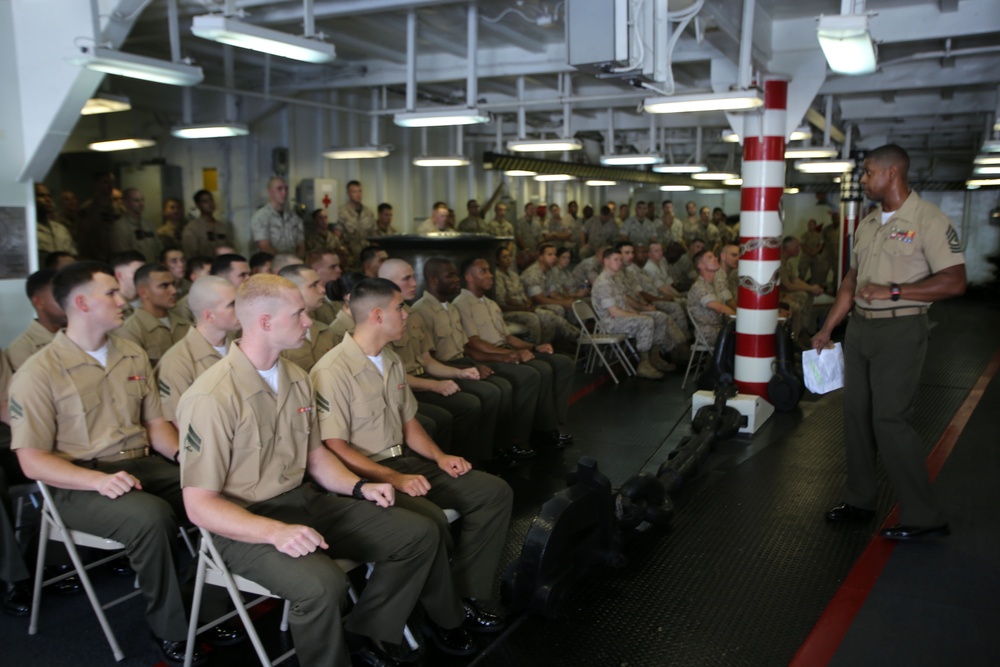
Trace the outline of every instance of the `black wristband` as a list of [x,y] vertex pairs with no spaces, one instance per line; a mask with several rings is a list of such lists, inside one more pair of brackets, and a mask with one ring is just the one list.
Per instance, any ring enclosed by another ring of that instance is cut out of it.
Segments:
[[898,301],[901,296],[901,287],[895,283],[890,284],[891,301]]
[[364,500],[365,498],[362,491],[362,486],[370,482],[364,478],[360,478],[358,482],[355,485],[351,494],[353,498],[360,500]]

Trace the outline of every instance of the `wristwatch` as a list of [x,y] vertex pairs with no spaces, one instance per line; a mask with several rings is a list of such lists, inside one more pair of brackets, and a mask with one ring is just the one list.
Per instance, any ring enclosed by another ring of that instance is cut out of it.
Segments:
[[895,283],[890,284],[891,300],[896,301],[900,300],[901,294],[901,287]]
[[361,477],[355,485],[351,494],[353,498],[360,500],[365,500],[362,490],[363,485],[367,484],[370,480]]

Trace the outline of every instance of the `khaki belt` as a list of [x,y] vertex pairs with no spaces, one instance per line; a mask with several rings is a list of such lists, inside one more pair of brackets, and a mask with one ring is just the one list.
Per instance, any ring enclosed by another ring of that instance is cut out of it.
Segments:
[[369,457],[371,461],[377,463],[389,459],[402,456],[403,454],[403,448],[400,444],[381,451]]
[[855,306],[854,311],[855,314],[865,319],[871,319],[894,318],[907,316],[922,315],[928,312],[929,307],[925,306],[912,306],[882,309],[865,309]]
[[150,453],[150,447],[146,447],[123,450],[119,452],[105,456],[97,457],[94,461],[105,462],[118,462],[120,461],[148,457]]

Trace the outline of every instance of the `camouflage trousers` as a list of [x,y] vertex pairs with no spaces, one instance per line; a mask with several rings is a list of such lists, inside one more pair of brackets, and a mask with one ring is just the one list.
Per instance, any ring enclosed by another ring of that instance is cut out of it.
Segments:
[[671,339],[677,344],[685,342],[689,339],[691,334],[685,309],[682,305],[676,302],[666,301],[656,301],[654,303],[658,311],[662,312],[668,316],[670,320],[668,327],[668,333]]
[[811,325],[812,319],[812,308],[813,296],[805,292],[786,292],[781,295],[781,300],[789,305],[789,317],[792,336],[795,340],[799,340],[805,327]]
[[808,283],[826,286],[829,266],[823,253],[818,254],[814,256],[810,256],[803,252],[799,255],[798,271],[799,277],[804,281],[808,275]]
[[[651,349],[656,337],[656,325],[653,319],[645,314],[640,315],[626,315],[612,318],[608,317],[601,321],[601,327],[604,332],[611,333],[623,334],[636,340],[636,347],[639,352],[646,352]],[[661,313],[656,313],[665,319],[667,317]]]
[[504,313],[504,321],[519,324],[527,328],[532,341],[536,344],[545,344],[557,339],[564,339],[575,343],[580,333],[579,329],[564,318],[557,315],[553,312],[544,308],[539,308],[534,312],[519,311]]

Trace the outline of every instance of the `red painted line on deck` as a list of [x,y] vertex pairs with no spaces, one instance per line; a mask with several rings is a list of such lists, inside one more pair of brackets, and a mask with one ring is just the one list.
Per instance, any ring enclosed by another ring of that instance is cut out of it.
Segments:
[[[877,533],[857,561],[814,627],[790,662],[790,667],[814,667],[828,664],[832,659],[894,550],[896,542],[877,537]],[[931,481],[935,479],[949,456],[990,382],[1000,369],[1000,349],[994,355],[945,430],[927,459],[927,468]],[[893,507],[879,530],[898,522],[898,505]]]
[[569,405],[572,405],[576,402],[594,391],[607,382],[611,380],[611,375],[606,373],[593,382],[581,388],[572,394],[569,400]]

